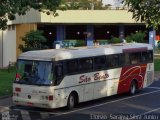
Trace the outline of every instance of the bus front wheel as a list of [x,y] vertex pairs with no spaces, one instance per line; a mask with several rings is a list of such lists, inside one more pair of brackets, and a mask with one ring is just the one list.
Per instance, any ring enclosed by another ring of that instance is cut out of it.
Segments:
[[136,93],[137,85],[135,80],[134,79],[131,83],[129,93],[130,95],[134,95]]
[[75,107],[76,99],[74,95],[74,94],[71,93],[68,98],[67,107],[69,109],[73,109]]

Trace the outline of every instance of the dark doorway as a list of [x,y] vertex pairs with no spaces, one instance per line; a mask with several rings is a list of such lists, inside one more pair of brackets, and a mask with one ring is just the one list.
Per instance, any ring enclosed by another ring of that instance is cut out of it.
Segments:
[[48,48],[53,48],[53,44],[56,39],[56,26],[54,25],[49,25],[51,24],[46,25],[42,24],[38,24],[37,28],[38,30],[42,30],[44,33],[43,32],[44,36],[47,38],[47,42],[48,43],[44,44],[48,46]]
[[103,40],[104,39],[108,40],[112,38],[110,37],[114,37],[112,36],[117,37],[119,36],[119,27],[115,25],[97,25],[95,26],[94,27],[94,39],[98,39],[96,40],[101,39]]
[[146,32],[146,34],[145,39],[147,43],[149,39],[149,31],[146,27],[145,25],[138,25],[132,24],[134,25],[125,25],[124,32],[125,30],[124,34],[125,32],[125,37],[132,34],[133,32],[133,34],[139,31]]
[[66,40],[85,40],[85,35],[87,28],[86,30],[86,25],[66,25]]

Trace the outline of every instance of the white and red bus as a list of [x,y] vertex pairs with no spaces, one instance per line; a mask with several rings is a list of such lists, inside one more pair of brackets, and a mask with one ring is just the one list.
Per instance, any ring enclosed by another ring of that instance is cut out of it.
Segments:
[[137,43],[127,43],[125,44],[118,44],[114,45],[82,47],[63,49],[42,50],[38,51],[31,51],[21,54],[17,61],[17,69],[16,78],[13,84],[13,101],[15,105],[30,106],[45,108],[57,108],[67,106],[71,109],[78,103],[92,100],[117,94],[126,93],[134,94],[138,90],[142,89],[152,84],[154,76],[153,49],[151,45],[147,44]]

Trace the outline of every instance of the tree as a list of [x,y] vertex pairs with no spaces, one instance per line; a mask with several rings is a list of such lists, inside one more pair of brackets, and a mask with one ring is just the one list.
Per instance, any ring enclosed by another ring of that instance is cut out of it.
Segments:
[[79,9],[79,0],[61,0],[61,4],[60,7],[65,10],[75,10]]
[[38,50],[45,49],[48,47],[43,44],[48,40],[42,35],[43,33],[43,31],[38,31],[40,30],[32,31],[34,30],[31,31],[27,33],[26,33],[24,37],[22,37],[22,41],[24,41],[24,45],[20,44],[22,45],[19,45],[19,49],[23,52],[29,51],[32,50]]
[[57,15],[56,10],[58,9],[61,2],[61,0],[0,0],[0,29],[5,30],[7,26],[7,22],[9,18],[9,20],[13,20],[17,17],[15,17],[16,12],[19,16],[21,15],[25,15],[27,11],[28,11],[32,8],[36,10],[38,10],[42,12],[44,12],[48,14],[52,13],[55,17]]
[[90,9],[94,10],[98,10],[103,9],[105,8],[102,6],[102,1],[100,0],[62,0],[61,5],[62,8],[64,9],[75,10],[79,9],[88,10],[92,10]]
[[123,0],[123,3],[128,6],[128,11],[133,13],[133,18],[137,21],[139,21],[140,19],[140,21],[145,23],[147,27],[154,27],[156,30],[160,24],[160,0]]

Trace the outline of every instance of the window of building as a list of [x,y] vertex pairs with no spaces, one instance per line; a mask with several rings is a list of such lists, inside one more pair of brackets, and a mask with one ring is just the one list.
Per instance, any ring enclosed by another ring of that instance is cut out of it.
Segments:
[[119,35],[119,26],[113,25],[95,25],[94,28],[94,39],[97,40],[109,40],[113,37],[112,36],[118,37]]
[[12,30],[12,26],[10,25],[8,25],[8,31],[11,31]]
[[65,30],[66,34],[65,39],[68,40],[85,40],[86,38],[86,34],[85,34],[87,29],[85,25],[66,25],[65,29],[66,31]]
[[15,30],[15,25],[12,25],[12,30]]

